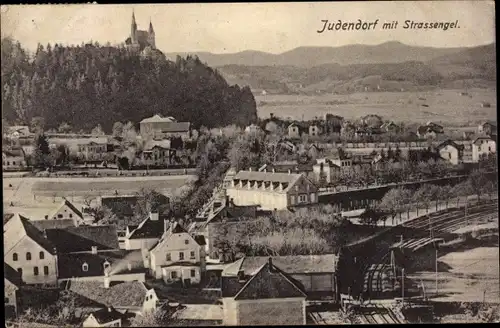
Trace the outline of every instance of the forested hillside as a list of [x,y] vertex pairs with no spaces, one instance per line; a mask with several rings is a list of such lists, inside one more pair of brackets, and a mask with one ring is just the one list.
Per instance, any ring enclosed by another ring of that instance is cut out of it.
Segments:
[[19,43],[7,38],[2,40],[1,48],[2,98],[2,119],[12,124],[29,124],[36,117],[43,118],[46,129],[56,128],[63,122],[70,124],[76,131],[83,130],[88,131],[100,124],[105,132],[110,132],[115,121],[131,121],[137,123],[142,119],[158,113],[167,116],[172,116],[181,121],[191,121],[194,127],[205,126],[210,128],[231,124],[246,125],[257,118],[255,101],[249,87],[230,86],[218,72],[203,64],[197,57],[177,58],[175,62],[166,60],[162,54],[146,57],[131,53],[124,47],[101,46],[97,44],[87,44],[79,46],[40,45],[34,54],[28,55]]

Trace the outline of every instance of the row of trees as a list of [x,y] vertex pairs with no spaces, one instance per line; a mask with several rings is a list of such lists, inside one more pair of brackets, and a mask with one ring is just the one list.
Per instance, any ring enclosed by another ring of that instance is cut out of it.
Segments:
[[385,223],[387,219],[391,218],[393,222],[398,214],[401,219],[402,212],[409,216],[409,212],[415,210],[417,215],[422,208],[428,212],[429,208],[434,204],[437,210],[440,203],[444,203],[447,208],[455,199],[458,207],[461,198],[466,200],[471,195],[476,195],[479,200],[485,195],[491,195],[497,192],[497,180],[488,180],[484,171],[476,170],[470,175],[468,179],[453,186],[447,185],[442,186],[425,184],[416,190],[400,187],[389,190],[384,196],[379,203],[372,207],[368,208],[363,218],[366,223],[375,224],[382,220]]

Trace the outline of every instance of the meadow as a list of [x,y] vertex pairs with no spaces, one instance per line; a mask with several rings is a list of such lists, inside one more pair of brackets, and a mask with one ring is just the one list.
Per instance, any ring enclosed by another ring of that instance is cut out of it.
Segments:
[[[437,90],[416,92],[366,92],[341,95],[327,94],[311,96],[301,95],[276,95],[272,94],[262,95],[255,95],[259,117],[265,118],[270,116],[270,113],[283,118],[302,119],[306,120],[321,117],[328,113],[339,115],[351,120],[370,114],[377,114],[388,120],[424,123],[428,121],[440,122],[445,126],[459,126],[476,125],[485,120],[496,120],[496,90],[479,89],[461,90]],[[490,107],[482,107],[482,102],[490,103]],[[467,91],[467,95],[460,94]]]

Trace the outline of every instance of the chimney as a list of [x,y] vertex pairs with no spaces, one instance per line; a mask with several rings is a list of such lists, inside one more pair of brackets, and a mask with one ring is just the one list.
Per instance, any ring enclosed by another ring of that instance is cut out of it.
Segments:
[[108,307],[108,312],[112,312],[112,311],[111,307]]
[[245,281],[245,277],[244,272],[243,270],[239,270],[237,276],[238,274],[238,280],[239,282],[243,282]]
[[127,266],[129,271],[132,271],[132,265],[129,261],[127,264]]
[[165,234],[168,228],[168,220],[165,219],[164,222],[164,232]]
[[288,170],[288,174],[291,174],[291,170],[289,168]]
[[175,223],[175,222],[173,219],[170,223],[170,230],[173,231]]
[[149,216],[152,221],[158,221],[159,217],[159,213],[155,211],[156,212],[151,212],[150,211]]
[[272,171],[272,173],[275,173],[275,168],[273,166]]
[[248,171],[251,172],[252,172],[252,167],[249,167]]
[[93,254],[97,254],[97,246],[91,246],[91,253]]
[[269,268],[269,272],[273,272],[273,266],[272,257],[269,257],[268,260]]
[[105,273],[104,282],[104,288],[108,289],[110,286],[110,279],[108,275],[106,274]]
[[270,117],[271,119],[274,118],[274,113],[270,113]]

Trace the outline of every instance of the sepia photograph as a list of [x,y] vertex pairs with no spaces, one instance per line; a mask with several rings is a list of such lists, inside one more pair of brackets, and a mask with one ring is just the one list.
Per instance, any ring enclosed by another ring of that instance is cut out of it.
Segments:
[[1,5],[2,168],[5,328],[224,326],[453,323],[500,323],[500,260],[499,253],[495,1],[312,1],[304,2]]

